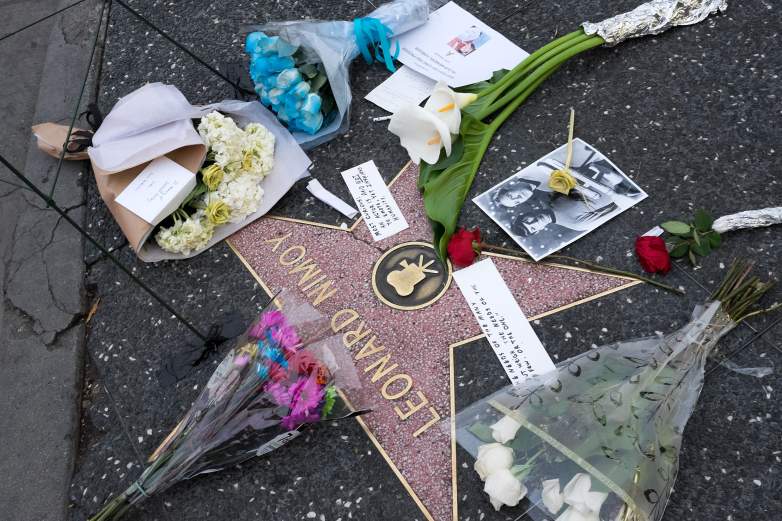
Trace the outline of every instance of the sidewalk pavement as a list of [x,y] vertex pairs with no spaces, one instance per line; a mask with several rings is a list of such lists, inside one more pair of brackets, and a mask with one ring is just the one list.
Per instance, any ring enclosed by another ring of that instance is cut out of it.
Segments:
[[[79,433],[81,380],[84,346],[83,240],[80,235],[32,192],[1,183],[0,192],[0,284],[0,388],[3,392],[0,408],[0,509],[3,518],[18,521],[60,521],[66,517],[67,495]],[[50,121],[67,124],[73,113],[87,67],[101,2],[90,0],[0,42],[0,70],[11,72],[0,76],[0,102],[6,128],[0,153],[47,193],[55,180],[58,161],[38,151],[30,133],[30,125]],[[88,171],[82,162],[65,162],[55,187],[54,198],[78,222],[84,221],[84,178]],[[0,37],[72,3],[59,0],[2,2]],[[0,166],[0,179],[17,182],[10,171]],[[83,107],[93,93],[94,77],[84,94]]]

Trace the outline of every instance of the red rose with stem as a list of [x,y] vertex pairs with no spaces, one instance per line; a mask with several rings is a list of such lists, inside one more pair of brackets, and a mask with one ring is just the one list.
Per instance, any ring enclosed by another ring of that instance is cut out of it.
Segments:
[[480,252],[479,245],[481,240],[480,235],[480,231],[477,227],[469,231],[462,227],[459,231],[452,236],[447,246],[448,255],[454,265],[458,267],[471,266]]
[[646,272],[666,274],[671,270],[671,262],[669,253],[664,240],[660,237],[654,236],[641,236],[636,239],[635,247],[637,256],[642,267]]

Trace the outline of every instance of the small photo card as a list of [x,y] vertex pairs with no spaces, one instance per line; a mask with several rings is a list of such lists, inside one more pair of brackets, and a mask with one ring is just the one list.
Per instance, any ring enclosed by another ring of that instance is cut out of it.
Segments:
[[115,201],[154,227],[173,212],[196,186],[196,175],[192,172],[167,157],[162,156],[149,163],[117,197]]
[[490,79],[495,71],[506,69],[511,70],[529,55],[501,34],[455,3],[451,1],[430,14],[429,20],[421,26],[400,35],[395,41],[400,47],[399,61],[423,75],[437,81],[442,81],[455,88]]
[[408,223],[372,160],[342,172],[342,175],[355,202],[358,209],[361,214],[375,241],[380,241],[408,228]]
[[528,377],[547,373],[556,367],[516,301],[507,285],[491,259],[485,259],[466,268],[456,271],[453,277],[496,355],[513,385],[518,384]]
[[497,223],[518,244],[536,261],[568,245],[646,198],[647,194],[606,157],[590,145],[580,139],[574,139],[573,144],[573,156],[570,171],[578,184],[567,196],[553,191],[547,184],[552,171],[564,168],[568,145],[564,145],[472,200]]

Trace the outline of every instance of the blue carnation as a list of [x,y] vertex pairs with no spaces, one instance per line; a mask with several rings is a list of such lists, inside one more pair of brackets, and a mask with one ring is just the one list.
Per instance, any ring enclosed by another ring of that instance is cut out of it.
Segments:
[[321,108],[322,101],[321,97],[317,94],[313,93],[309,93],[306,98],[306,100],[301,108],[302,112],[311,113],[319,112]]
[[277,84],[278,88],[284,89],[288,89],[296,85],[301,82],[302,78],[300,73],[298,69],[292,68],[281,71],[277,77]]

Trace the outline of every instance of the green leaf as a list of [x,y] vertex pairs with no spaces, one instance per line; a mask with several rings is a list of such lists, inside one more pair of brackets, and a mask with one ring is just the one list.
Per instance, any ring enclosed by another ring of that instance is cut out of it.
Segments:
[[689,241],[680,241],[674,245],[670,252],[670,256],[674,258],[679,258],[684,257],[687,253],[689,249]]
[[467,428],[468,431],[474,435],[484,443],[490,443],[494,442],[491,429],[487,424],[480,422],[476,422]]
[[707,256],[711,251],[711,249],[709,241],[702,241],[698,243],[691,246],[691,250],[701,256]]
[[309,63],[309,64],[300,65],[299,70],[302,75],[309,79],[316,77],[318,74],[318,69],[317,65]]
[[679,221],[666,221],[660,225],[664,230],[675,235],[683,235],[689,233],[691,228],[689,224]]
[[448,157],[445,154],[445,150],[443,149],[438,160],[434,165],[430,165],[422,161],[419,166],[419,171],[418,188],[422,190],[426,183],[435,178],[442,171],[461,160],[464,150],[464,143],[460,135],[452,142],[451,153]]
[[692,265],[694,266],[698,265],[697,260],[693,251],[692,248],[688,251],[688,257]]
[[465,114],[462,119],[460,132],[464,146],[462,157],[455,163],[446,168],[435,177],[429,179],[424,188],[424,203],[427,215],[431,222],[434,234],[434,247],[441,259],[446,259],[447,244],[456,228],[459,213],[479,167],[484,154],[489,145],[493,134],[487,125]]
[[316,77],[313,78],[310,82],[310,92],[316,93],[327,84],[328,78],[325,72],[319,72]]
[[710,231],[714,220],[710,214],[702,209],[696,211],[694,218],[694,223],[697,230],[703,233]]
[[699,234],[697,230],[695,229],[692,230],[692,235],[695,245],[700,245],[701,243]]
[[709,242],[712,248],[713,249],[717,248],[721,245],[722,241],[721,235],[717,232],[715,231],[711,231],[708,235]]

